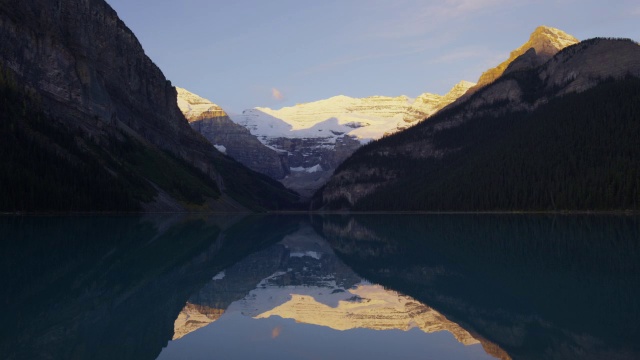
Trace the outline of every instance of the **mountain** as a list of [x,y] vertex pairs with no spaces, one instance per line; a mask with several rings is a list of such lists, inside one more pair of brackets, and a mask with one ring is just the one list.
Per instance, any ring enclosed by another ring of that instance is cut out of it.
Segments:
[[428,93],[423,94],[414,99],[403,96],[396,97],[376,96],[361,98],[338,96],[323,100],[301,104],[276,110],[261,107],[245,110],[242,114],[230,116],[234,122],[246,128],[265,145],[271,148],[288,154],[289,175],[280,181],[288,187],[308,196],[324,184],[337,166],[341,163],[357,149],[368,142],[407,128],[432,115],[454,101],[475,84],[463,81],[456,85],[444,96]]
[[[541,65],[508,72],[415,127],[372,143],[362,148],[340,166],[324,189],[317,194],[316,201],[330,208],[347,208],[363,210],[455,210],[459,211],[496,210],[620,210],[640,208],[640,155],[637,144],[640,133],[638,96],[640,88],[640,46],[634,41],[621,39],[591,39],[565,48]],[[532,54],[531,50],[512,61],[511,66]]]
[[[280,242],[249,256],[214,276],[211,281],[190,297],[174,323],[174,340],[182,338],[219,320],[238,314],[256,319],[267,319],[273,317],[292,319],[299,323],[311,324],[339,331],[355,329],[392,330],[408,331],[414,329],[426,333],[448,331],[460,343],[466,346],[480,343],[485,349],[494,348],[502,355],[507,355],[494,344],[449,319],[435,309],[411,297],[382,286],[368,282],[344,264],[335,253],[325,238],[317,233],[310,224],[303,223],[296,232],[286,235]],[[508,355],[499,358],[507,359]]]
[[107,3],[101,0],[66,0],[54,2],[42,0],[13,1],[3,0],[0,5],[0,84],[2,123],[0,131],[0,183],[4,191],[0,201],[0,211],[131,211],[238,210],[288,207],[297,197],[275,181],[249,170],[215,150],[211,144],[192,130],[176,104],[176,90],[147,56],[136,38]]
[[282,179],[289,173],[288,158],[286,153],[277,151],[264,145],[245,128],[233,122],[222,108],[208,100],[186,90],[178,87],[178,106],[188,121],[192,128],[200,133],[220,151],[253,170],[269,176],[274,179]]
[[493,82],[505,73],[535,67],[543,64],[556,54],[561,50],[569,46],[576,44],[579,40],[561,30],[546,26],[538,26],[530,36],[529,40],[517,49],[511,52],[509,58],[501,63],[497,66],[486,71],[481,75],[476,85],[470,88],[467,94],[460,99],[463,100],[481,88]]
[[468,100],[470,96],[480,89],[492,83],[503,75],[509,73],[533,68],[542,65],[563,49],[579,42],[576,38],[559,29],[546,26],[539,26],[533,31],[528,41],[510,53],[509,58],[498,65],[482,73],[476,84],[468,89],[466,93],[456,99],[448,107],[454,107]]

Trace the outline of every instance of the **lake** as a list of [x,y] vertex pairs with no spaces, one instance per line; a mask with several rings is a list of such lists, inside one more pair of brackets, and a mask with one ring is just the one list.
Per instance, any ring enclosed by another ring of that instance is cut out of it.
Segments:
[[619,215],[527,215],[515,214],[379,215],[193,215],[0,217],[1,297],[0,359],[10,359],[512,359],[640,359],[640,217]]

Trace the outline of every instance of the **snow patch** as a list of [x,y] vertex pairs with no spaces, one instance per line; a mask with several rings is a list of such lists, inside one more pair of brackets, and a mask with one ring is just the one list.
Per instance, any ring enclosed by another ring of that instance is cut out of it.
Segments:
[[225,271],[224,270],[216,274],[212,279],[213,281],[222,280],[226,275]]
[[226,154],[226,147],[223,145],[219,145],[217,144],[213,146],[219,151],[225,154]]
[[290,171],[293,172],[302,172],[313,173],[317,172],[324,171],[320,164],[317,164],[317,165],[310,167],[306,168],[302,167],[290,167]]
[[315,251],[306,251],[304,252],[294,252],[290,253],[290,257],[305,257],[305,256],[313,258],[320,261],[321,255],[319,254]]

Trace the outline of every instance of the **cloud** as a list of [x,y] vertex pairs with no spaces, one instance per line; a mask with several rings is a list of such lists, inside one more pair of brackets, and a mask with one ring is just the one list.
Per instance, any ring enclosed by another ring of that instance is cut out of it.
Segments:
[[276,88],[272,88],[271,91],[273,100],[282,101],[284,98],[284,96],[282,92]]
[[275,339],[279,337],[281,333],[282,329],[282,327],[280,326],[278,326],[274,328],[273,327],[271,335],[272,339]]

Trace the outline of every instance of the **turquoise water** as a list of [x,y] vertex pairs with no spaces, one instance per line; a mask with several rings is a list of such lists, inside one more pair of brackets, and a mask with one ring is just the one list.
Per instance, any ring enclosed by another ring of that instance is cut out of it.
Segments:
[[0,358],[7,359],[355,359],[449,359],[640,358],[640,304],[640,217],[624,216],[550,215],[333,215],[173,216],[49,217],[0,217],[2,270]]

